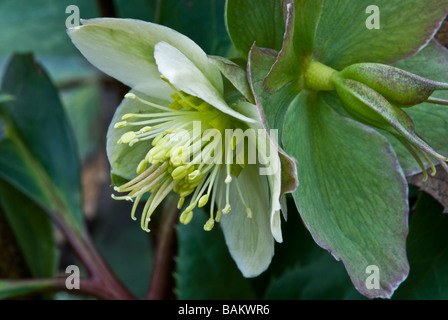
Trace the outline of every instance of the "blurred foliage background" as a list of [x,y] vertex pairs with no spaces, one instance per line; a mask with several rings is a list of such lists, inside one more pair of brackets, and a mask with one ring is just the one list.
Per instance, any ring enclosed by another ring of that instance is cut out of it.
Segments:
[[[209,54],[233,57],[235,53],[226,32],[224,21],[225,0],[33,0],[0,0],[0,73],[17,71],[8,66],[14,53],[31,53],[47,73],[57,92],[74,138],[76,159],[67,160],[68,155],[56,152],[46,155],[56,162],[79,162],[82,197],[82,212],[89,232],[96,246],[112,269],[137,298],[145,298],[154,265],[154,254],[157,243],[157,228],[148,236],[129,216],[130,204],[111,200],[109,168],[105,151],[105,138],[108,125],[127,88],[93,68],[72,44],[66,33],[67,5],[79,6],[82,19],[105,16],[110,17],[133,18],[159,23],[172,28],[190,37]],[[243,279],[229,254],[219,227],[208,233],[201,230],[207,217],[197,215],[189,226],[176,226],[176,240],[172,248],[174,263],[169,273],[172,278],[164,298],[169,299],[364,299],[353,286],[342,264],[316,245],[303,225],[291,201],[288,222],[283,224],[284,244],[277,244],[274,260],[267,272],[254,279]],[[0,170],[0,280],[0,297],[8,298],[2,280],[65,276],[65,268],[71,264],[81,265],[60,231],[55,230],[40,206],[27,194],[8,179],[8,172]],[[411,187],[410,201],[413,208],[408,241],[408,255],[411,265],[411,274],[393,297],[401,299],[448,299],[448,240],[447,234],[448,216],[441,215],[443,208],[431,197]],[[63,292],[52,296],[32,295],[26,298],[74,299],[78,296]],[[33,108],[33,97],[29,97],[29,109]],[[51,124],[44,121],[38,125],[44,128]],[[49,141],[35,141],[38,146]]]

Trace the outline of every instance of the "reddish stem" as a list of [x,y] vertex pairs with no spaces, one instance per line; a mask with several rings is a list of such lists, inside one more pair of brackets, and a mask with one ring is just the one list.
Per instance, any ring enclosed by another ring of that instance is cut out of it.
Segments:
[[177,203],[172,196],[165,199],[160,225],[160,230],[158,231],[157,242],[154,260],[154,264],[150,284],[146,298],[148,300],[165,300],[170,299],[172,292],[173,277],[174,261],[174,257],[176,249],[176,241],[175,226],[178,220],[178,214]]

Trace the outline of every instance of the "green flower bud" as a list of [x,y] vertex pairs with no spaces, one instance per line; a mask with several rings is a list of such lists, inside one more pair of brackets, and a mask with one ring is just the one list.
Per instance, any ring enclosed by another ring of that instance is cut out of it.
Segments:
[[340,77],[334,77],[334,82],[338,96],[339,96],[347,113],[356,120],[367,125],[387,131],[396,137],[409,151],[413,155],[425,174],[425,180],[427,177],[426,170],[418,154],[422,155],[431,166],[433,175],[435,172],[435,168],[429,157],[429,155],[439,160],[441,165],[448,171],[448,167],[445,162],[448,158],[439,154],[420,137],[415,131],[412,119],[399,107],[391,103],[383,96],[365,84],[349,79],[344,79]]
[[425,102],[435,90],[444,90],[448,89],[448,84],[443,83],[426,79],[411,73],[388,65],[373,63],[358,63],[350,66],[341,71],[339,76],[346,79],[356,80],[366,85],[380,94],[390,102],[402,107],[411,106]]

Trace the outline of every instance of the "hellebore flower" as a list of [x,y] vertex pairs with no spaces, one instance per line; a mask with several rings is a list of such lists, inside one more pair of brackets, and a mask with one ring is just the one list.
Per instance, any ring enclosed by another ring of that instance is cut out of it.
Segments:
[[[378,28],[368,28],[366,23],[371,18],[366,10],[372,4],[368,1],[337,0],[302,0],[270,1],[271,9],[265,9],[255,0],[227,0],[227,26],[233,43],[247,59],[249,79],[264,123],[270,127],[275,126],[282,130],[282,148],[297,160],[299,186],[293,195],[300,216],[316,242],[344,264],[356,289],[367,297],[389,297],[410,272],[406,254],[406,239],[408,231],[408,186],[405,176],[425,171],[429,165],[435,174],[434,158],[447,170],[448,138],[446,95],[442,90],[447,89],[448,53],[432,39],[448,12],[448,0],[386,1],[376,2]],[[379,272],[375,286],[368,282],[370,266],[378,267]],[[240,11],[242,6],[254,13],[246,19]],[[260,26],[246,32],[242,24]],[[267,30],[263,25],[276,25]]]
[[[183,208],[180,219],[183,224],[188,224],[193,217],[194,208],[209,205],[209,219],[203,228],[209,232],[220,221],[231,254],[243,274],[248,277],[256,276],[268,267],[274,252],[274,240],[282,241],[280,225],[280,161],[273,142],[267,135],[261,124],[256,107],[243,99],[229,105],[224,98],[223,80],[219,69],[193,41],[170,28],[137,20],[104,18],[84,21],[82,26],[69,29],[68,33],[75,45],[93,65],[132,88],[114,114],[107,138],[107,150],[113,176],[123,178],[129,182],[115,186],[114,199],[133,201],[131,217],[136,220],[138,203],[145,203],[141,216],[141,229],[148,231],[152,214],[171,190],[179,195],[178,209]],[[267,168],[273,169],[263,175],[259,171]],[[258,161],[251,160],[252,156],[258,157]],[[248,143],[244,146],[246,136]]]

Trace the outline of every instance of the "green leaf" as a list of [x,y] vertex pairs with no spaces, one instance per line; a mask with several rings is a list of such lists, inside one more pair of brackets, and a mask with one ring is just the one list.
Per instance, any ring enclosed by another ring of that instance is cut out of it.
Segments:
[[304,265],[298,265],[289,270],[276,279],[271,282],[266,290],[264,299],[271,300],[275,299],[280,300],[314,300],[329,299],[333,300],[350,299],[359,299],[363,297],[357,294],[350,281],[343,266],[332,258],[330,254],[324,253],[316,256],[313,261]]
[[[405,111],[413,120],[415,125],[415,131],[423,137],[433,149],[444,155],[448,155],[448,107],[444,106],[426,103],[421,104],[410,108],[406,108]],[[448,50],[433,40],[420,53],[413,57],[396,64],[395,66],[429,79],[444,82],[448,82]],[[391,137],[390,141],[397,153],[402,167],[407,175],[411,175],[421,171],[418,165],[410,153],[398,141]],[[438,91],[432,95],[444,99],[448,99],[448,91]]]
[[251,103],[255,103],[253,95],[249,85],[247,76],[245,70],[241,67],[232,61],[222,57],[216,56],[209,56],[209,62],[217,66],[225,78],[229,80],[236,89]]
[[446,299],[448,296],[448,277],[446,271],[448,267],[448,236],[446,232],[448,225],[448,216],[441,214],[443,209],[441,205],[435,200],[425,193],[421,193],[415,206],[415,210],[410,222],[409,236],[407,242],[407,248],[410,265],[410,273],[408,278],[397,291],[393,298],[400,299]]
[[31,2],[24,0],[2,0],[0,3],[0,28],[2,31],[0,35],[0,55],[6,55],[15,52],[33,52],[39,55],[55,55],[76,54],[76,49],[74,48],[66,34],[65,29],[66,19],[70,16],[65,12],[68,5],[75,5],[79,7],[81,17],[85,19],[98,16],[95,2],[88,0],[38,0]]
[[30,294],[44,290],[47,288],[53,287],[54,281],[50,279],[51,280],[41,280],[19,281],[10,280],[12,281],[0,280],[0,300],[17,297],[25,295]]
[[176,260],[177,262],[176,283],[178,299],[186,300],[243,299],[255,299],[255,293],[251,287],[249,279],[243,277],[233,261],[225,244],[223,235],[218,224],[209,232],[204,231],[203,227],[208,218],[202,211],[198,211],[189,225],[178,225],[177,230],[179,249],[179,255]]
[[2,91],[13,95],[15,99],[3,105],[1,112],[4,124],[5,137],[0,142],[0,148],[2,155],[0,159],[0,176],[48,211],[53,213],[82,230],[80,175],[77,153],[70,129],[56,90],[42,69],[35,65],[32,57],[28,55],[16,55],[10,61],[6,69],[2,84]]
[[[291,197],[288,203],[289,207],[288,220],[282,224],[282,231],[284,238],[284,243],[276,246],[276,252],[270,267],[257,281],[265,279],[267,289],[257,290],[263,293],[263,299],[272,299],[295,300],[314,299],[318,300],[327,299],[361,299],[364,297],[356,291],[351,282],[343,265],[335,260],[328,252],[317,246],[310,234],[301,221]],[[295,251],[291,255],[291,249]]]
[[56,246],[53,227],[51,221],[44,211],[28,198],[12,186],[4,181],[0,179],[0,203],[8,220],[29,269],[33,277],[53,277],[56,270],[57,256]]
[[84,85],[68,90],[61,91],[61,96],[68,119],[72,128],[80,158],[82,161],[86,159],[96,151],[106,133],[105,133],[100,121],[101,115],[101,110],[100,87],[95,85]]
[[[356,289],[367,297],[390,297],[399,284],[405,279],[408,273],[408,266],[405,249],[405,241],[407,233],[407,184],[394,153],[386,139],[379,135],[375,131],[349,119],[341,117],[335,112],[314,92],[303,91],[292,103],[287,113],[283,137],[286,152],[297,159],[300,185],[293,195],[299,212],[305,224],[318,244],[332,253],[335,258],[342,260]],[[369,265],[377,265],[380,271],[380,289],[367,289],[366,282],[368,275],[365,270]]]
[[5,102],[9,101],[13,99],[13,96],[6,94],[0,93],[0,104],[4,102]]
[[273,67],[265,81],[265,85],[268,91],[273,92],[279,89],[291,81],[296,81],[297,90],[303,89],[303,78],[305,71],[303,68],[312,55],[313,51],[315,34],[322,10],[324,0],[315,0],[311,1],[305,0],[296,0],[293,5],[288,5],[288,15],[286,25],[286,31],[282,48]]
[[227,0],[225,17],[228,32],[233,43],[237,50],[241,53],[243,57],[247,57],[250,49],[255,42],[258,47],[268,48],[276,50],[281,50],[284,31],[284,20],[282,14],[282,9],[281,2],[277,0]]
[[[227,56],[231,47],[231,43],[226,31],[224,20],[224,14],[225,0],[203,0],[199,1],[183,0],[164,0],[158,1],[160,4],[159,12],[155,7],[153,22],[158,23],[171,28],[187,36],[199,45],[203,50],[209,54]],[[130,7],[128,0],[121,0],[126,7]],[[129,15],[123,14],[122,17],[129,17]],[[146,1],[151,3],[152,1]]]
[[[442,21],[448,12],[448,0],[426,0],[404,1],[379,0],[369,1],[335,0],[333,1],[325,1],[322,14],[316,34],[314,54],[315,58],[324,64],[339,70],[351,64],[359,62],[368,62],[391,63],[413,55],[431,40]],[[371,5],[376,5],[380,13],[380,29],[370,29],[366,28],[366,21],[373,13],[366,13],[366,8]]]
[[[140,229],[140,225],[132,220],[128,212],[130,212],[130,207],[128,202],[120,201],[109,201],[99,208],[98,215],[95,221],[97,226],[93,235],[94,243],[114,272],[132,292],[137,297],[143,299],[148,288],[153,262],[153,253],[151,243],[148,238],[148,234]],[[123,261],[131,261],[136,263],[123,263]],[[119,215],[113,215],[114,213]]]
[[281,135],[283,125],[285,112],[288,106],[298,92],[293,82],[274,93],[265,90],[264,83],[265,77],[266,77],[275,61],[276,55],[272,50],[265,49],[253,46],[249,54],[248,71],[248,76],[250,80],[250,85],[255,97],[256,103],[257,106],[262,119],[263,125],[266,129],[271,128],[278,129]]
[[13,231],[0,203],[0,235],[1,233],[0,242],[0,279],[14,279],[29,278],[31,274]]

